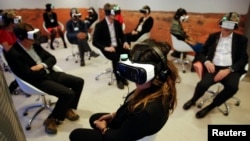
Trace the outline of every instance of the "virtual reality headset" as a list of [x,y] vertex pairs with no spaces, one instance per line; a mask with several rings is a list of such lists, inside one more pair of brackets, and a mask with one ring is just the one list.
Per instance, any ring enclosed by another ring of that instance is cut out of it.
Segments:
[[72,13],[72,17],[75,18],[79,18],[83,15],[80,13]]
[[147,9],[140,9],[139,11],[144,14],[148,14],[149,12],[149,10]]
[[150,64],[146,64],[136,63],[131,62],[128,58],[126,61],[120,61],[118,64],[118,69],[117,69],[120,76],[125,78],[131,81],[136,83],[137,84],[143,84],[151,80],[155,77],[155,69],[154,65]]
[[27,38],[33,40],[37,39],[40,35],[40,30],[36,28],[34,30],[30,31],[27,32]]
[[231,30],[235,29],[235,28],[237,24],[237,23],[233,21],[222,21],[221,26],[221,27],[227,29],[231,29]]
[[21,16],[17,16],[13,19],[13,23],[16,24],[20,23],[22,21],[22,17]]
[[115,10],[113,9],[109,10],[105,10],[105,15],[110,16],[111,15],[115,15]]

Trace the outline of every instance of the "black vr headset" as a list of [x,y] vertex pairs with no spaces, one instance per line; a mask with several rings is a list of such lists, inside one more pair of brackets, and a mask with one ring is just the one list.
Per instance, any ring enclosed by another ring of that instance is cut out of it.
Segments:
[[109,10],[105,10],[105,14],[106,16],[115,15],[115,10],[113,9]]
[[140,63],[141,62],[132,61],[127,58],[127,60],[122,58],[120,62],[118,64],[118,72],[120,75],[121,76],[137,84],[143,84],[148,82],[154,78],[155,78],[156,75],[158,75],[160,80],[163,81],[165,81],[168,74],[168,70],[166,66],[166,59],[163,54],[157,47],[153,47],[153,49],[158,55],[161,59],[161,61],[157,64],[152,63],[148,62],[149,63],[144,62]]

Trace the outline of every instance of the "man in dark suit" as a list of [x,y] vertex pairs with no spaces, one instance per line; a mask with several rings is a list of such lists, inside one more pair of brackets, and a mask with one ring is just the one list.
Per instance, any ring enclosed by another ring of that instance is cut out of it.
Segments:
[[73,8],[70,10],[70,14],[71,18],[66,24],[67,37],[70,43],[79,45],[78,46],[80,59],[80,66],[85,66],[84,56],[84,52],[90,52],[90,57],[98,57],[99,55],[99,54],[93,51],[90,47],[88,43],[88,32],[87,27],[83,20],[79,19],[81,18],[81,14],[78,10],[77,8]]
[[106,58],[107,58],[112,61],[113,71],[115,75],[117,83],[117,87],[120,89],[123,89],[125,84],[126,85],[129,83],[123,78],[121,78],[117,72],[117,62],[118,64],[120,58],[120,54],[129,54],[129,45],[126,41],[125,37],[123,33],[122,27],[119,21],[115,20],[115,13],[112,5],[108,3],[107,2],[104,6],[105,14],[105,18],[98,23],[96,25],[93,37],[93,45],[100,49]]
[[14,28],[14,32],[17,38],[17,42],[13,46],[8,52],[4,51],[4,54],[9,65],[13,73],[20,78],[41,90],[58,98],[58,100],[52,112],[44,122],[45,130],[48,134],[56,134],[58,121],[62,121],[66,118],[71,121],[79,120],[79,116],[72,109],[77,109],[78,103],[83,89],[84,81],[82,78],[67,74],[63,72],[59,72],[53,71],[53,67],[56,63],[56,58],[51,54],[42,48],[39,44],[35,43],[35,39],[39,34],[39,29],[34,29],[31,25],[24,23],[20,23]]
[[150,7],[147,4],[146,6],[142,6],[144,7],[138,11],[144,15],[139,19],[139,21],[136,27],[132,32],[128,33],[125,34],[126,38],[129,43],[135,41],[139,38],[144,34],[150,32],[153,26],[154,20],[150,15],[151,11]]
[[201,97],[210,86],[218,82],[222,83],[224,87],[222,91],[213,99],[212,103],[196,113],[196,118],[202,118],[206,116],[211,110],[227,101],[230,98],[238,91],[239,80],[242,74],[245,72],[244,67],[248,61],[247,48],[248,39],[244,36],[236,33],[233,30],[237,28],[240,18],[238,14],[234,12],[230,12],[223,17],[220,22],[221,27],[221,31],[210,35],[200,53],[199,59],[204,66],[204,74],[201,79],[198,83],[195,89],[193,97],[182,106],[186,110],[193,106],[197,100]]

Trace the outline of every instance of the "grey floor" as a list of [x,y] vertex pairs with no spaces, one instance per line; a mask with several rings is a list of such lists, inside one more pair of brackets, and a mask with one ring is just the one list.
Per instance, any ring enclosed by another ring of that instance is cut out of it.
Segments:
[[[21,94],[12,96],[15,106],[28,141],[67,141],[70,132],[76,128],[89,128],[88,119],[91,114],[98,112],[114,112],[120,105],[123,101],[123,97],[130,91],[135,88],[134,84],[130,82],[129,87],[123,90],[119,90],[116,86],[116,82],[112,85],[108,85],[109,75],[103,76],[98,80],[95,80],[95,76],[112,65],[102,56],[88,60],[86,59],[86,67],[80,67],[79,63],[75,63],[73,59],[65,60],[66,57],[71,54],[71,48],[69,47],[66,49],[62,47],[56,48],[56,50],[49,50],[44,43],[44,47],[50,52],[55,55],[58,61],[57,65],[62,68],[65,72],[76,75],[83,78],[85,81],[85,85],[82,94],[77,112],[80,116],[80,120],[73,122],[65,120],[63,124],[59,126],[57,135],[49,135],[44,132],[44,127],[42,123],[49,113],[45,111],[40,114],[33,122],[31,130],[27,131],[24,129],[31,115],[36,111],[31,110],[27,116],[23,116],[23,112],[26,107],[32,104],[41,102],[36,100],[37,98],[36,94],[30,97],[26,97]],[[248,89],[249,91],[249,82],[240,81],[239,91],[236,96],[241,99],[241,103],[239,107],[233,105],[233,101],[229,101],[231,111],[228,116],[224,116],[218,109],[214,109],[209,115],[202,119],[196,119],[195,114],[200,108],[194,107],[187,111],[182,110],[182,106],[192,95],[196,84],[199,79],[195,72],[193,73],[188,70],[185,74],[180,69],[180,75],[182,79],[181,83],[177,84],[178,96],[178,105],[166,124],[157,134],[156,141],[163,141],[167,140],[176,141],[207,141],[207,135],[208,125],[223,124],[229,125],[232,124],[250,124],[250,99]],[[5,72],[7,83],[13,80],[13,77],[11,73]],[[48,96],[53,102],[57,98]],[[98,51],[94,46],[92,49]],[[173,59],[170,56],[169,59]]]

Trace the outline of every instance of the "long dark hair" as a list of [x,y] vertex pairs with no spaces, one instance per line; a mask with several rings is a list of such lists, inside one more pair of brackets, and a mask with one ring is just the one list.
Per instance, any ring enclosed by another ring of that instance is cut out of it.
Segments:
[[[145,108],[146,104],[151,101],[160,98],[164,107],[168,109],[171,114],[174,110],[177,104],[176,87],[176,82],[180,82],[180,79],[177,68],[175,66],[172,62],[172,61],[167,60],[167,55],[169,52],[171,48],[170,44],[166,42],[159,42],[153,39],[148,39],[143,42],[135,45],[132,50],[131,53],[131,57],[139,51],[142,51],[141,56],[139,61],[142,62],[150,62],[154,64],[157,64],[162,61],[158,54],[154,51],[153,47],[157,48],[161,51],[165,58],[164,66],[165,65],[167,66],[168,72],[165,79],[163,80],[159,74],[161,73],[157,72],[156,71],[155,77],[152,81],[152,83],[151,87],[145,90],[141,91],[134,90],[134,96],[129,103],[129,109],[130,111],[134,111],[137,107],[141,105]],[[162,69],[167,69],[163,67],[162,67]],[[163,70],[158,70],[161,71],[165,71]]]
[[181,16],[186,15],[187,15],[187,11],[185,9],[181,8],[179,8],[176,12],[174,16],[174,19],[179,20]]

